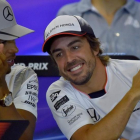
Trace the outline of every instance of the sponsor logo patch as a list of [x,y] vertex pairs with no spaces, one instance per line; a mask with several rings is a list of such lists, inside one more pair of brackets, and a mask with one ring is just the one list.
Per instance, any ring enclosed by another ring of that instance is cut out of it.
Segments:
[[46,38],[51,34],[52,34],[53,31],[54,33],[56,29],[62,28],[70,26],[75,26],[74,23],[67,23],[63,24],[57,25],[51,28],[46,34]]
[[87,109],[87,111],[88,113],[95,123],[99,121],[101,118],[99,114],[98,114],[94,108],[91,108]]
[[59,94],[61,90],[57,91],[51,94],[50,97],[50,98],[52,102],[55,101],[55,100]]
[[29,104],[30,105],[35,108],[36,107],[35,103],[33,103],[27,100],[26,99],[23,103]]
[[69,120],[67,121],[69,125],[71,125],[80,118],[82,117],[80,116],[84,114],[80,113],[78,114]]
[[29,95],[28,100],[35,103],[37,99],[36,98],[35,96]]
[[60,106],[64,104],[69,101],[69,98],[66,96],[63,97],[58,101],[55,103],[54,107],[57,111],[60,107]]
[[37,79],[29,81],[29,83],[35,82],[33,83],[38,83],[38,80]]
[[27,89],[31,89],[38,90],[38,86],[29,84],[27,84]]
[[11,21],[15,18],[14,17],[11,9],[9,6],[6,6],[3,10],[3,15],[6,20]]
[[28,91],[27,92],[26,90],[25,95],[32,95],[38,97],[36,92]]
[[75,111],[76,107],[77,106],[71,105],[67,105],[63,107],[62,110],[62,114],[65,118],[66,117],[70,115]]

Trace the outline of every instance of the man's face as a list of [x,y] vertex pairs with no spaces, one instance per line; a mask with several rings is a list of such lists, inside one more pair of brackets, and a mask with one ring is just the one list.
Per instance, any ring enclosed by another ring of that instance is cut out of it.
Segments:
[[58,67],[60,75],[71,82],[76,85],[82,85],[88,82],[90,79],[92,75],[96,65],[96,61],[95,56],[98,52],[93,52],[95,51],[91,50],[90,46],[86,38],[85,37],[69,36],[65,36],[63,37],[59,37],[54,40],[51,46],[51,53]]
[[18,53],[18,48],[17,48],[14,40],[8,41],[6,41],[0,40],[0,44],[2,41],[3,47],[0,51],[5,55],[7,60],[8,66],[7,75],[11,70],[11,66],[15,65],[14,64],[14,60],[16,56],[17,51]]

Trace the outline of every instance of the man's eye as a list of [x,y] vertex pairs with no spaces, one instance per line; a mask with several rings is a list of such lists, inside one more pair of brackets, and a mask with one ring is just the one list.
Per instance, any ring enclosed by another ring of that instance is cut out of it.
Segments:
[[74,46],[73,49],[78,49],[80,47],[78,46]]
[[62,53],[58,53],[57,55],[56,53],[56,57],[58,57],[62,56]]
[[0,41],[0,44],[6,44],[8,42],[6,41]]

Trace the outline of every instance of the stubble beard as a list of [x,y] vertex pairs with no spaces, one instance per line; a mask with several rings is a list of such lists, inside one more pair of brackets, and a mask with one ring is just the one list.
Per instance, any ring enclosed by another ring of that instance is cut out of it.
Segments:
[[83,85],[87,83],[89,81],[93,74],[94,70],[96,66],[96,60],[94,56],[93,55],[94,59],[93,62],[91,59],[87,64],[87,69],[84,75],[85,76],[79,76],[78,78],[78,75],[76,79],[73,79],[63,73],[60,73],[61,77],[62,76],[67,80],[76,85]]

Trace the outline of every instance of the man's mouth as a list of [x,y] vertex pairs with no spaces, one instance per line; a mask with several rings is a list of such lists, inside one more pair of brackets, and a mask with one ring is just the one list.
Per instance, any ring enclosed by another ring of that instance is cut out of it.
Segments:
[[71,69],[68,70],[71,72],[73,72],[81,68],[82,66],[82,64],[79,64],[79,65]]
[[9,66],[13,66],[14,64],[14,59],[10,59],[8,60],[7,61],[7,62]]

